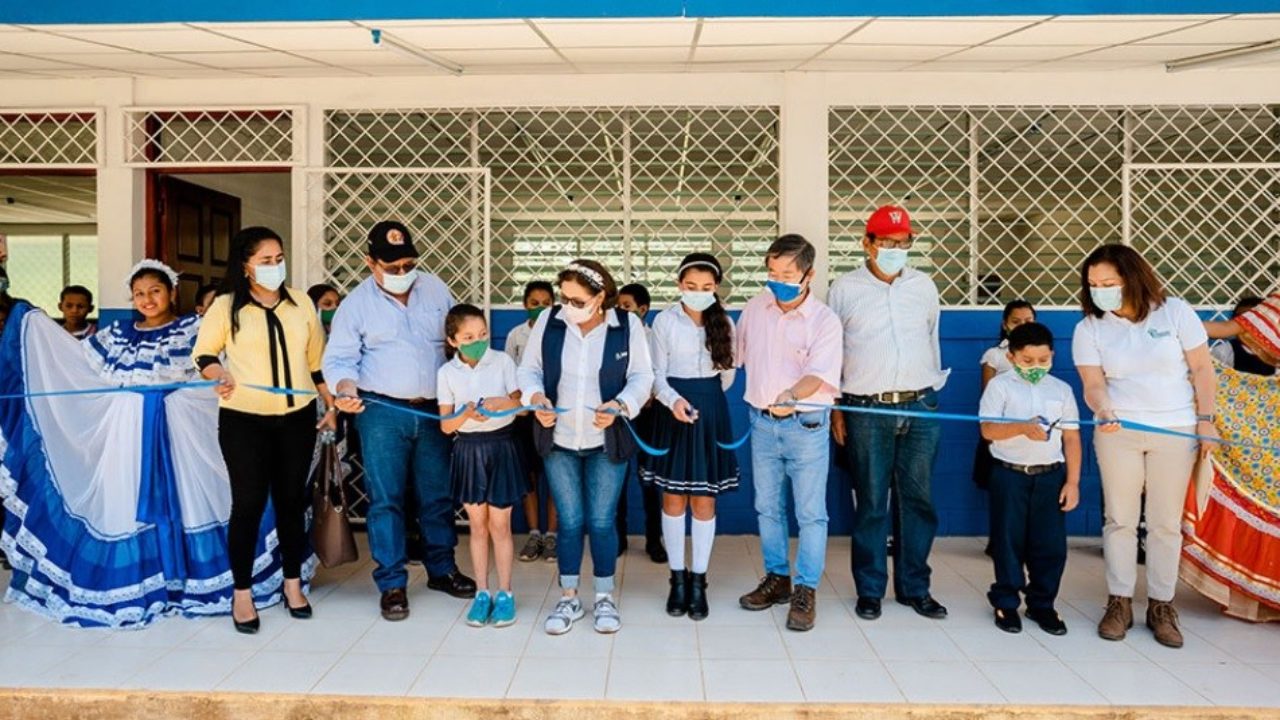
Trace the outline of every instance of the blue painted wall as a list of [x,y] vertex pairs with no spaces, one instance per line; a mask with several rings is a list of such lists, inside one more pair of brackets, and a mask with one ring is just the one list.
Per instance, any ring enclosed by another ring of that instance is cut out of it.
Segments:
[[250,22],[352,20],[550,18],[803,17],[1076,15],[1165,13],[1170,14],[1273,12],[1280,7],[1275,0],[1165,0],[1157,5],[1147,0],[967,0],[875,0],[793,0],[784,4],[771,0],[521,0],[439,0],[429,3],[418,0],[283,0],[272,2],[245,0],[155,2],[151,0],[117,0],[92,4],[83,0],[47,0],[40,2],[0,2],[0,23],[45,24],[70,23]]
[[[933,496],[940,520],[941,535],[985,535],[987,531],[987,497],[972,481],[972,462],[978,437],[977,424],[947,423],[934,473]],[[1000,323],[999,310],[943,310],[941,331],[943,363],[953,371],[941,395],[941,411],[976,414],[980,390],[980,356],[995,343]],[[721,498],[718,509],[718,531],[729,534],[754,534],[757,530],[753,502],[749,445],[738,451],[743,471],[743,484],[738,491]],[[1093,456],[1090,429],[1084,429],[1085,457],[1080,506],[1068,516],[1068,532],[1074,535],[1098,535],[1101,529],[1100,488],[1096,463]],[[1056,341],[1055,374],[1074,387],[1083,413],[1087,413],[1080,395],[1080,381],[1071,362],[1070,346],[1072,330],[1080,317],[1078,311],[1055,310],[1040,312],[1039,319],[1053,330]],[[850,479],[832,463],[828,488],[829,531],[834,535],[846,535],[851,529],[852,505]],[[496,345],[501,346],[511,328],[525,319],[523,311],[499,310],[493,312],[493,333]],[[642,504],[638,484],[629,482],[629,527],[633,534],[643,529]],[[746,412],[740,377],[730,392],[730,405],[738,432],[745,430]]]

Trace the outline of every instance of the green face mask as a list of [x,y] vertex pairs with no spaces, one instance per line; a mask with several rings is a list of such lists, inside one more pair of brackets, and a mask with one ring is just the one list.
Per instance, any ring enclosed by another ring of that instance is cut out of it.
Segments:
[[1032,384],[1037,384],[1050,372],[1051,366],[1030,366],[1026,367],[1018,365],[1014,365],[1014,371],[1023,379]]
[[547,309],[546,306],[533,306],[535,307],[526,308],[528,319],[536,322],[537,318]]
[[482,358],[488,349],[490,344],[487,338],[458,346],[461,354],[465,359],[477,362]]
[[320,316],[323,324],[327,326],[331,324],[337,309],[322,309],[320,312]]

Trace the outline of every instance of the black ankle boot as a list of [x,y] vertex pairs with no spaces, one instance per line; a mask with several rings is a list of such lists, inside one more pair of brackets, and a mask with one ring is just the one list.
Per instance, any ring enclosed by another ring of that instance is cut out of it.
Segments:
[[684,616],[689,609],[689,573],[685,570],[672,570],[670,580],[670,590],[665,611],[670,615],[674,617]]
[[691,573],[688,596],[688,617],[693,620],[698,621],[705,619],[708,615],[709,611],[706,593],[707,583],[706,573]]

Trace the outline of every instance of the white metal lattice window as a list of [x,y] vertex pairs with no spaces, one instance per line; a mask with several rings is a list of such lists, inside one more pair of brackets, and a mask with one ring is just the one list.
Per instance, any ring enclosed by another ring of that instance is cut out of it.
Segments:
[[297,110],[290,108],[241,108],[195,109],[129,108],[125,110],[126,124],[126,165],[151,167],[216,165],[227,166],[298,165],[302,159],[301,143],[294,133]]
[[732,267],[733,257],[758,256],[777,231],[778,183],[776,110],[769,108],[598,108],[357,111],[334,111],[326,116],[326,153],[332,166],[378,165],[395,167],[484,166],[492,170],[492,273],[495,304],[516,304],[527,281],[551,278],[571,258],[584,255],[602,259],[622,281],[639,280],[662,292],[681,256],[694,250],[713,251],[729,266],[730,295],[744,277]]
[[1132,245],[1150,259],[1171,293],[1199,306],[1230,306],[1244,294],[1262,295],[1271,290],[1280,274],[1280,163],[1270,164],[1135,166],[1129,170],[1132,208],[1129,229]]
[[412,229],[413,242],[421,254],[420,267],[436,274],[447,284],[457,300],[488,308],[490,295],[489,272],[490,267],[488,217],[489,172],[482,168],[436,169],[327,169],[308,173],[309,194],[322,208],[319,226],[314,226],[309,247],[320,255],[324,271],[323,281],[346,293],[368,275],[364,260],[368,249],[367,232],[379,221],[396,218]]
[[0,110],[0,168],[93,168],[99,163],[99,114],[93,110],[79,111],[10,111]]

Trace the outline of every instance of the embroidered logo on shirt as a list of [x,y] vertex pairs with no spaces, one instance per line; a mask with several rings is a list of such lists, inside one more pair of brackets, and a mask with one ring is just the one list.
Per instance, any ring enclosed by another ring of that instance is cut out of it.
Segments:
[[387,243],[391,245],[399,246],[404,244],[404,234],[399,229],[394,228],[387,230],[386,239]]
[[1172,336],[1172,331],[1166,330],[1161,330],[1153,328],[1148,329],[1148,335],[1154,339],[1160,339]]
[[621,351],[615,354],[615,360],[620,360],[629,356],[629,351]]

